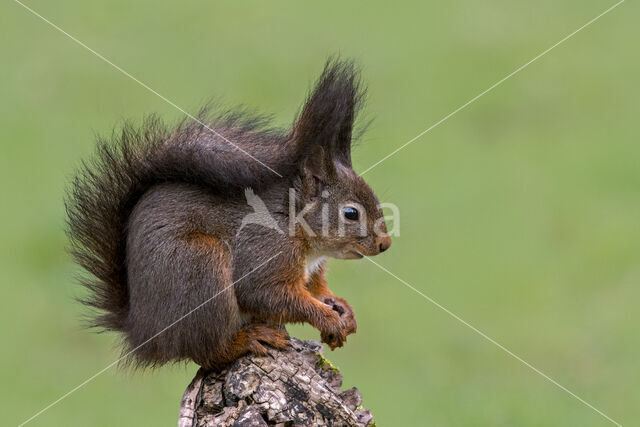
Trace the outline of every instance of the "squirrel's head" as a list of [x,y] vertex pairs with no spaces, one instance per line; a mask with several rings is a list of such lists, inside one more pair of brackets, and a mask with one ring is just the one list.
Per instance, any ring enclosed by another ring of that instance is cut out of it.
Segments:
[[357,72],[352,62],[330,60],[306,102],[293,127],[292,140],[300,146],[301,158],[299,174],[294,181],[296,213],[300,219],[296,232],[304,236],[313,250],[324,255],[345,259],[376,255],[388,249],[391,242],[377,197],[366,183],[353,169],[351,163],[351,144],[354,121],[364,96]]

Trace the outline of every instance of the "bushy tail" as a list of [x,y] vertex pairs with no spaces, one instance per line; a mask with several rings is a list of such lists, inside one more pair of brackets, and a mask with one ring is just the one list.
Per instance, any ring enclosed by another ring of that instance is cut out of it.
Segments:
[[[71,252],[75,259],[92,276],[81,279],[83,285],[90,290],[82,302],[100,311],[90,324],[108,330],[122,331],[128,310],[125,259],[126,225],[129,215],[138,200],[150,187],[163,182],[185,182],[206,186],[218,192],[242,191],[246,187],[260,188],[293,172],[299,148],[284,132],[266,128],[267,120],[241,113],[225,113],[205,126],[196,122],[183,122],[171,131],[156,117],[148,117],[138,129],[127,122],[110,140],[99,139],[95,156],[90,162],[83,162],[65,201],[68,218],[68,233],[71,243]],[[203,124],[207,113],[203,112],[198,116]]]

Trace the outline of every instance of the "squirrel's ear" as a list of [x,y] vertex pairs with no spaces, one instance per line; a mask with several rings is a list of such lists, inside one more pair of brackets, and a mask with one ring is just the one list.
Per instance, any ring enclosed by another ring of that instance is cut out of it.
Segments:
[[324,148],[327,158],[351,167],[351,140],[354,121],[364,96],[364,92],[360,85],[359,75],[352,61],[341,61],[337,59],[329,59],[313,90],[309,95],[302,109],[293,126],[293,137],[300,145],[301,151],[309,153],[313,147],[320,146]]
[[322,191],[322,189],[327,182],[332,173],[333,169],[328,167],[328,160],[322,147],[316,146],[305,158],[302,163],[301,170],[301,174],[303,185],[303,191],[307,197],[318,197]]
[[304,158],[301,168],[301,175],[307,177],[313,177],[321,181],[325,182],[330,178],[332,169],[328,168],[328,159],[323,148],[320,145],[312,148],[310,153]]

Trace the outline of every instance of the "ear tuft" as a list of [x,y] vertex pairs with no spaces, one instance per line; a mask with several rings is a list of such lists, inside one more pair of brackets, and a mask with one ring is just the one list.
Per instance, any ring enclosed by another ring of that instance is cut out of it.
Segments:
[[351,168],[351,145],[353,126],[358,112],[364,99],[365,91],[361,86],[359,73],[353,61],[349,60],[341,60],[337,57],[332,57],[326,63],[324,69],[307,99],[293,126],[293,137],[301,146],[303,153],[310,153],[316,145],[323,148],[329,162],[337,161]]

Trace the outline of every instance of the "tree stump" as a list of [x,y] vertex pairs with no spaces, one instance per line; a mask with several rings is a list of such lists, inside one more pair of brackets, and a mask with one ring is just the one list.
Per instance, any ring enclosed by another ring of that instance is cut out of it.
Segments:
[[178,427],[227,426],[342,426],[375,426],[370,409],[361,408],[362,396],[356,387],[341,392],[342,376],[322,355],[323,346],[318,341],[302,341],[292,338],[290,349],[283,350],[268,349],[268,356],[248,355],[238,360],[230,368],[217,372],[200,369],[184,393],[181,405]]

